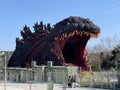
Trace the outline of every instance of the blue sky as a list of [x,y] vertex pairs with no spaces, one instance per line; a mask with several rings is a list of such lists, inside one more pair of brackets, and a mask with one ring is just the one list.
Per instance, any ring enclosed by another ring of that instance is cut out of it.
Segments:
[[35,22],[39,22],[42,21],[45,23],[50,23],[53,25],[63,19],[70,16],[78,16],[86,18],[88,18],[91,20],[101,28],[101,33],[99,38],[90,40],[89,44],[87,45],[95,45],[101,38],[110,37],[114,36],[116,34],[120,34],[120,0],[1,0],[0,3],[0,50],[5,50],[10,51],[14,50],[16,45],[15,42],[15,38],[17,37],[21,38],[20,33],[20,32],[25,24],[27,25],[33,30],[32,26],[33,26]]

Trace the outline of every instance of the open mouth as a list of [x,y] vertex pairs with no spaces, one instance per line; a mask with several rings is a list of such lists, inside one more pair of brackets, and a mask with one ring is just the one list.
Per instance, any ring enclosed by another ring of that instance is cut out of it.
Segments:
[[87,53],[86,48],[85,48],[88,41],[91,37],[98,37],[98,33],[93,33],[77,30],[72,31],[74,32],[64,33],[60,36],[59,37],[55,37],[55,42],[58,42],[54,44],[54,48],[51,49],[52,53],[53,53],[57,56],[59,60],[62,60],[64,66],[65,65],[70,65],[75,66],[82,67],[82,69],[89,70],[90,64],[90,63],[87,57]]

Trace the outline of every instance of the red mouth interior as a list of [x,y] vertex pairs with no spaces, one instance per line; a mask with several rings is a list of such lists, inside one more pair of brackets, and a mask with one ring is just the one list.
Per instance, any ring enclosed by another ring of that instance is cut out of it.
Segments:
[[85,68],[87,68],[87,64],[86,59],[87,56],[85,54],[85,49],[86,51],[85,47],[89,38],[90,37],[83,36],[81,37],[75,36],[73,37],[68,39],[65,44],[63,50],[62,48],[62,52],[65,62],[66,63],[74,65]]
[[63,40],[57,40],[57,41],[59,45],[56,45],[56,49],[54,50],[56,50],[58,54],[56,55],[58,56],[60,60],[63,59],[62,61],[64,61],[64,64],[67,65],[77,66],[80,67],[85,70],[89,70],[90,65],[89,61],[87,57],[86,49],[85,49],[87,42],[90,38],[90,35],[87,35],[89,36],[82,34],[84,35],[78,36],[80,35],[75,35],[71,37],[69,37]]

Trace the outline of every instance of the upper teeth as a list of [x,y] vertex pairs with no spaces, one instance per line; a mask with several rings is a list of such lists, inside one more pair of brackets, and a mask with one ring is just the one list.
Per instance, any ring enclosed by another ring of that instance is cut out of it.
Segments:
[[80,31],[76,30],[70,33],[64,33],[60,36],[59,37],[57,36],[56,35],[55,40],[59,40],[57,39],[62,40],[63,40],[67,38],[72,37],[75,35],[80,36],[84,35],[89,36],[90,35],[92,37],[96,37],[97,38],[99,34],[95,34],[83,31]]

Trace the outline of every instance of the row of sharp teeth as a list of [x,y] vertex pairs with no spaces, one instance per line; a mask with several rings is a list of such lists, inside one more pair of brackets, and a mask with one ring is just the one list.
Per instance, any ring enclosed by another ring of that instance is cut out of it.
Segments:
[[90,35],[92,37],[96,37],[97,39],[98,35],[99,34],[88,33],[90,32],[81,31],[75,30],[74,32],[68,33],[63,33],[59,38],[58,36],[54,38],[56,39],[54,40],[59,40],[57,39],[62,40],[63,40],[67,38],[72,37],[75,35],[80,36],[84,35],[89,36]]
[[[63,55],[58,54],[56,50],[52,49],[51,48],[51,52],[55,55],[56,55],[59,60],[62,60],[63,63],[65,63]],[[90,64],[89,60],[85,61],[81,61],[85,63],[85,65],[89,66]]]
[[51,52],[58,57],[59,61],[61,58],[61,60],[65,60],[64,59],[63,55],[61,55],[58,53],[56,53],[58,52],[53,49],[51,49]]

